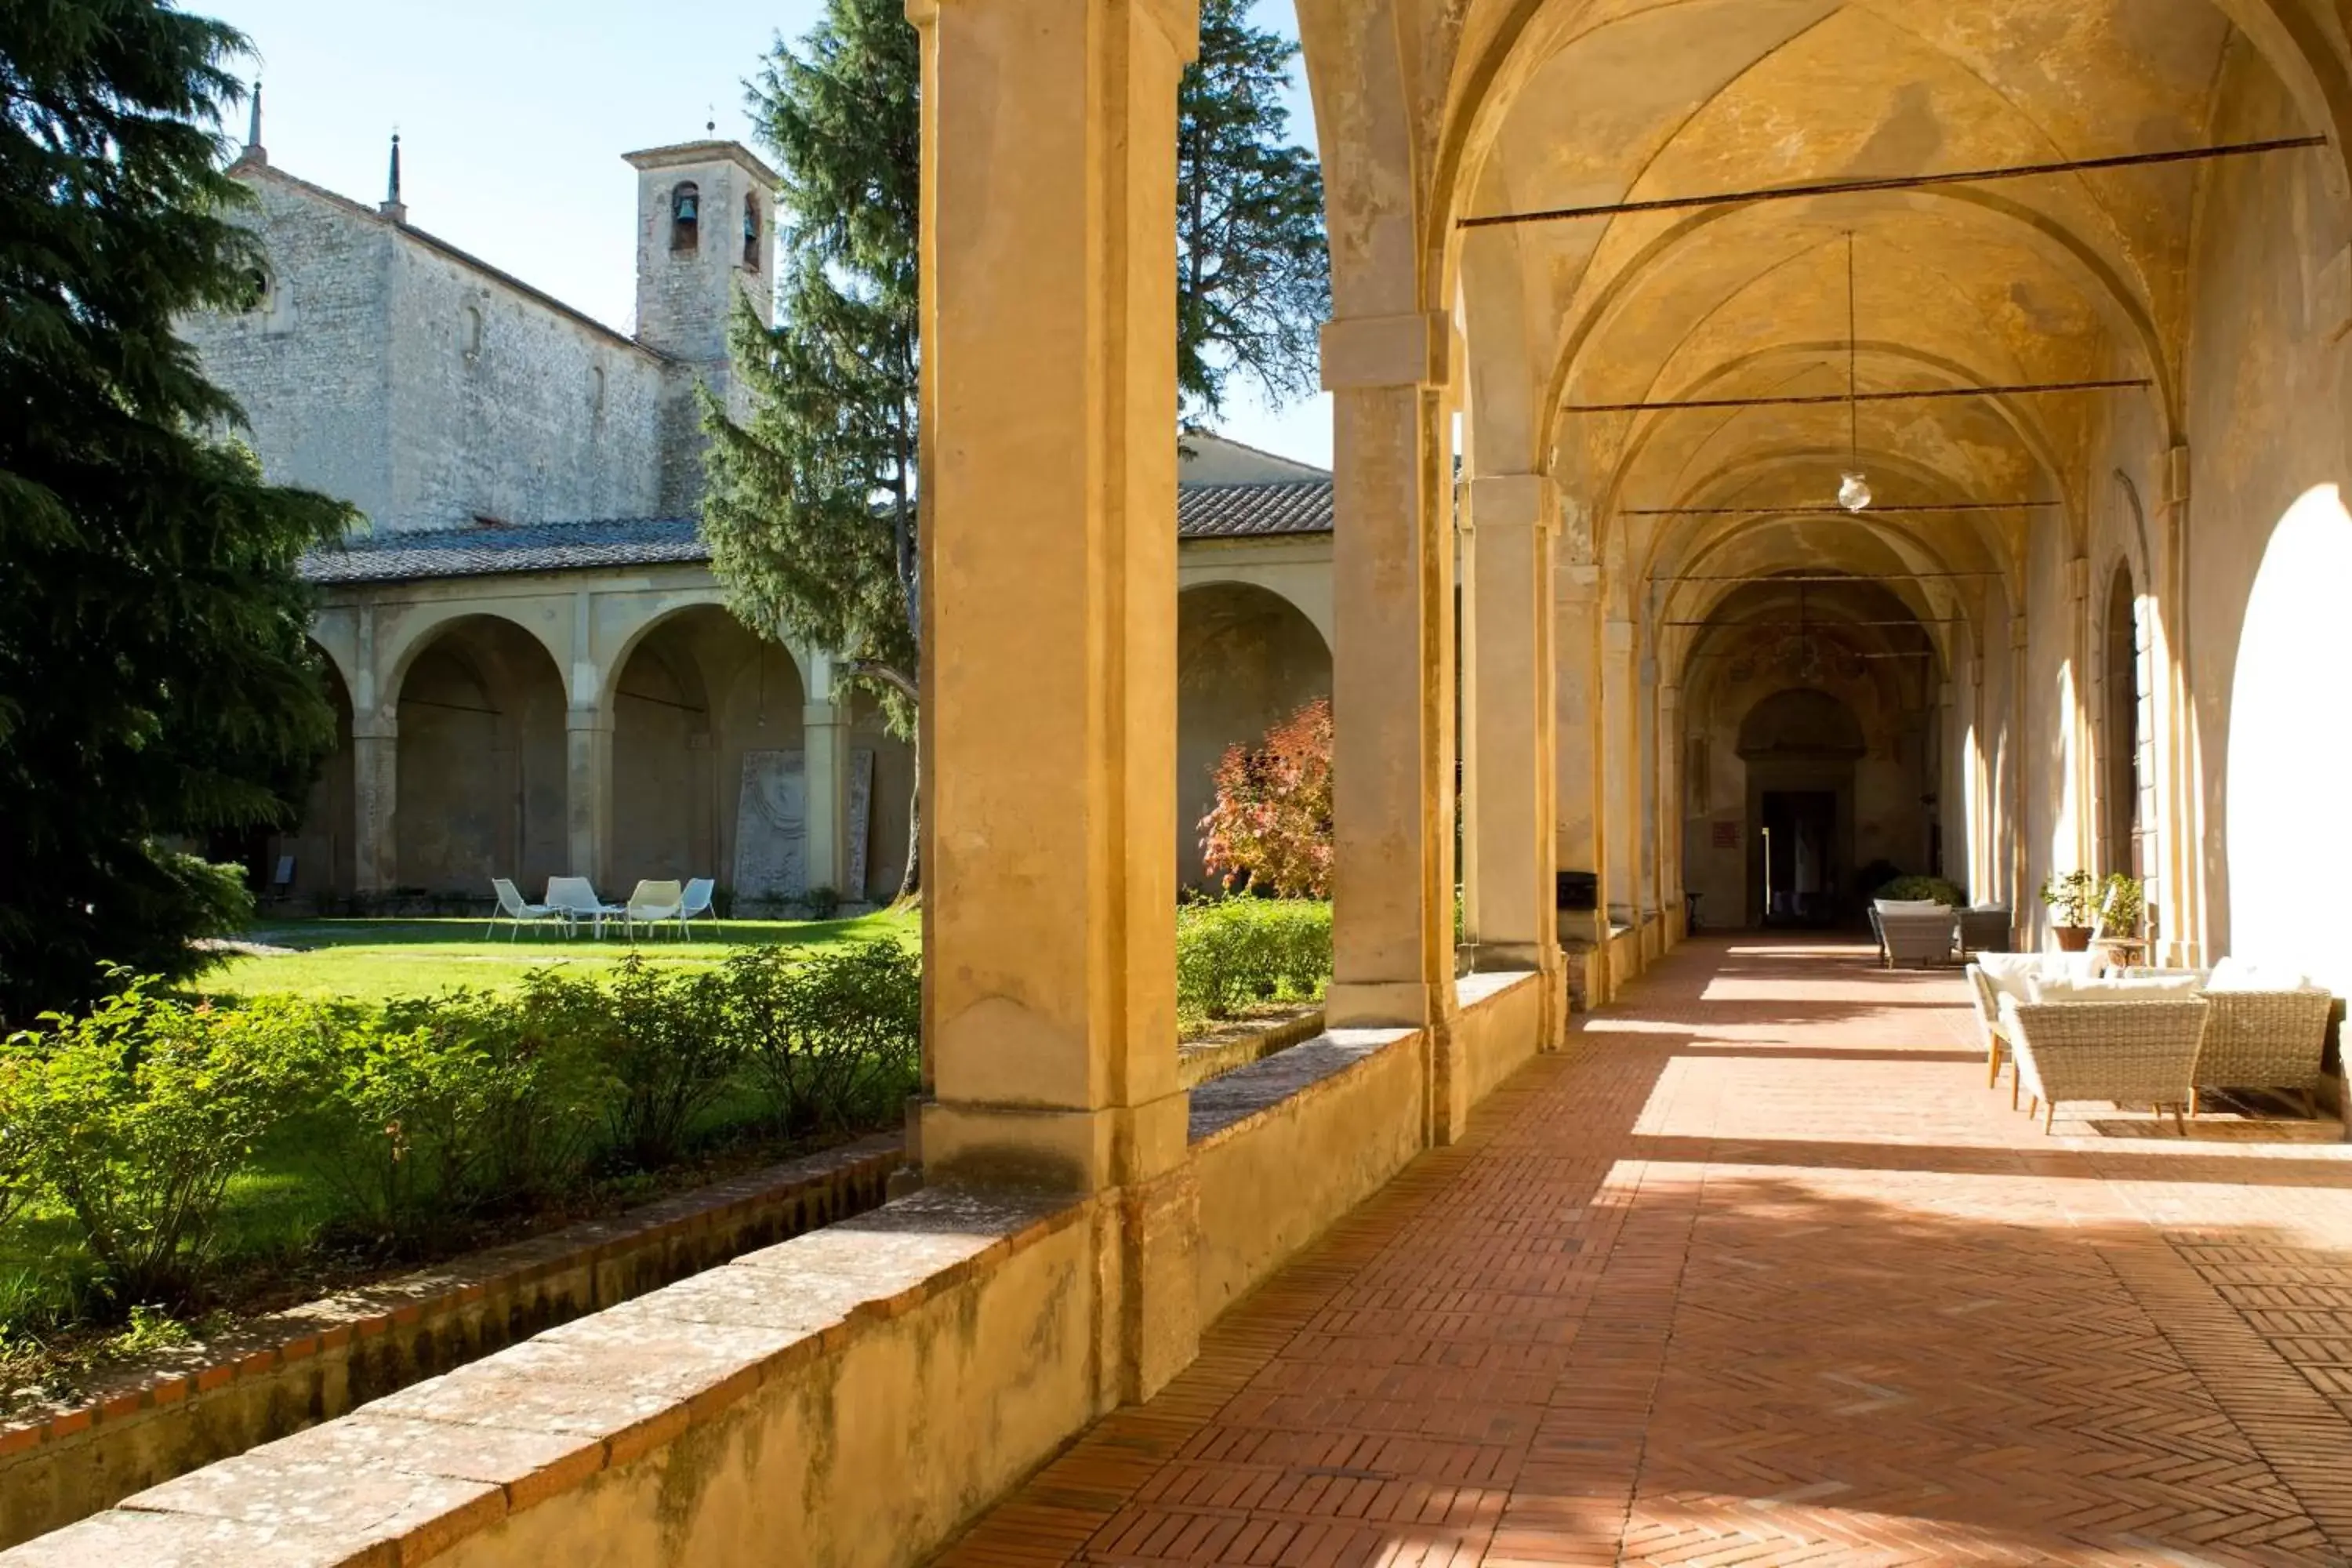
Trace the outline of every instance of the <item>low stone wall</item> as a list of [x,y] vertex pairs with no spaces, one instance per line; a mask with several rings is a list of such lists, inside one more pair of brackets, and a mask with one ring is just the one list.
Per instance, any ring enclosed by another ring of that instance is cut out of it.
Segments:
[[1179,1081],[1190,1089],[1315,1038],[1325,1032],[1325,1016],[1319,1009],[1235,1038],[1207,1045],[1186,1045],[1179,1047]]
[[1205,1326],[1395,1174],[1425,1145],[1426,1037],[1412,1030],[1340,1030],[1202,1086],[1192,1095],[1191,1136],[1198,1200],[1199,1235],[1195,1254],[1200,1322]]
[[[1137,1282],[1125,1280],[1128,1194],[1112,1192],[1079,1200],[939,1187],[726,1263],[377,1401],[362,1410],[131,1497],[121,1506],[0,1556],[0,1568],[61,1568],[102,1563],[395,1564],[438,1558],[454,1568],[657,1563],[704,1568],[897,1568],[920,1560],[1117,1402]],[[1414,1029],[1329,1034],[1195,1089],[1188,1166],[1195,1274],[1179,1318],[1210,1321],[1408,1164],[1431,1137],[1429,1035]],[[1510,979],[1468,1001],[1465,1038],[1526,1026],[1528,1040],[1475,1043],[1475,1079],[1537,1048],[1535,986]]]
[[1454,1034],[1456,1127],[1466,1113],[1542,1048],[1545,1026],[1543,980],[1538,973],[1521,972],[1472,974],[1456,982],[1460,1013]]
[[877,1206],[902,1154],[899,1139],[883,1136],[794,1161],[649,1205],[610,1220],[591,1222],[257,1320],[157,1367],[121,1373],[71,1406],[39,1410],[0,1423],[0,1546],[15,1544],[88,1516],[142,1489],[341,1415],[416,1382],[732,1258]]

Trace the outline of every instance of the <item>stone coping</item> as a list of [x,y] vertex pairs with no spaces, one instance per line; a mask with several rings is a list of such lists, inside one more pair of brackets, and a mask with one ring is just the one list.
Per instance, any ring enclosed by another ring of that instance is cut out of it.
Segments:
[[1476,1007],[1520,985],[1538,979],[1538,972],[1531,970],[1500,970],[1471,973],[1458,978],[1455,984],[1457,1005],[1465,1011]]
[[364,1341],[451,1316],[488,1298],[520,1291],[564,1271],[604,1262],[730,1226],[802,1193],[838,1183],[871,1164],[882,1177],[902,1158],[902,1141],[893,1134],[867,1138],[672,1195],[607,1218],[583,1222],[524,1240],[469,1254],[439,1266],[252,1319],[197,1344],[163,1352],[102,1378],[75,1402],[32,1406],[0,1422],[0,1485],[27,1451],[77,1437],[93,1428],[196,1400]]
[[1350,1028],[1333,1031],[1193,1088],[1191,1096],[1189,1142],[1196,1146],[1233,1132],[1251,1118],[1420,1033],[1414,1028]]
[[120,1506],[0,1555],[7,1568],[82,1568],[100,1563],[173,1564],[173,1568],[393,1568],[428,1560],[468,1536],[709,1424],[765,1384],[842,1348],[863,1322],[896,1318],[989,1271],[1003,1260],[1084,1219],[1087,1206],[1067,1197],[929,1188],[861,1216],[742,1257],[386,1397],[343,1419],[313,1427],[134,1495]]
[[1325,1032],[1326,1024],[1323,1011],[1318,1008],[1244,1035],[1212,1044],[1179,1046],[1179,1081],[1190,1089],[1314,1038]]

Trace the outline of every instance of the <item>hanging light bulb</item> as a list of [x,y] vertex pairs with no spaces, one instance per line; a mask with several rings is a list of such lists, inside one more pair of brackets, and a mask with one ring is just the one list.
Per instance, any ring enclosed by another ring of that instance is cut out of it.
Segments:
[[1849,382],[1850,468],[1844,472],[1838,492],[1838,503],[1851,513],[1861,513],[1873,504],[1874,495],[1859,464],[1858,414],[1858,335],[1856,327],[1854,237],[1850,230],[1848,237],[1849,308]]

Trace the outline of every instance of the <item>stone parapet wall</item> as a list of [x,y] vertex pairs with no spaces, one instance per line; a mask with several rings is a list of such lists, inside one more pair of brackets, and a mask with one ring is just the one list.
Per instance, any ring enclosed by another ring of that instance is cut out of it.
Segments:
[[[1136,1282],[1124,1279],[1127,1191],[1080,1197],[940,1185],[698,1273],[379,1400],[358,1412],[131,1496],[117,1508],[0,1556],[0,1568],[131,1562],[395,1564],[436,1559],[458,1568],[607,1563],[887,1568],[919,1562],[1120,1399],[1117,1347]],[[1430,1141],[1433,1036],[1419,1029],[1340,1030],[1217,1078],[1192,1090],[1188,1163],[1177,1173],[1190,1210],[1192,1297],[1181,1314],[1211,1321],[1404,1168]],[[1531,977],[1496,976],[1466,992],[1447,1075],[1473,1086],[1539,1047],[1540,989]]]
[[609,1220],[594,1221],[257,1320],[187,1352],[173,1364],[124,1373],[71,1406],[45,1408],[0,1423],[0,1545],[18,1543],[89,1515],[135,1492],[357,1408],[407,1385],[754,1249],[869,1209],[881,1202],[889,1174],[903,1160],[898,1139],[873,1138],[664,1200]]

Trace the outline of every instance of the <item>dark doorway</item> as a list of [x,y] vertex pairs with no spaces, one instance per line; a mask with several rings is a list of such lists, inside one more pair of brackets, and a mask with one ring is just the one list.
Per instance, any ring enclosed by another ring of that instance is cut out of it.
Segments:
[[1768,927],[1822,928],[1836,923],[1841,914],[1839,893],[1846,870],[1839,862],[1838,795],[1831,791],[1765,790],[1760,798],[1764,877],[1763,923]]

